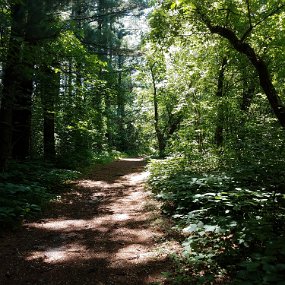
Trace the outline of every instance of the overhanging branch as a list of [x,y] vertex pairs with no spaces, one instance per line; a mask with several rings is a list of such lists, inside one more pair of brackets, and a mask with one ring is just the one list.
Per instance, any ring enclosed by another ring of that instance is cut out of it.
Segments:
[[209,18],[199,9],[196,10],[202,21],[207,27],[211,33],[219,35],[223,38],[227,39],[234,49],[240,53],[245,55],[253,65],[259,77],[260,85],[264,91],[271,106],[279,122],[284,129],[285,127],[285,107],[280,98],[273,84],[268,67],[265,61],[257,54],[252,46],[248,43],[244,42],[243,38],[239,39],[235,32],[229,28],[213,24]]

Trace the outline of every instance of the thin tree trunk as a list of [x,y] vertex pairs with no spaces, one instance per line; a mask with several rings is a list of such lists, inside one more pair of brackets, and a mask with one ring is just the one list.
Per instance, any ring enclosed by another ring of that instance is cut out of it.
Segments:
[[160,157],[164,157],[165,156],[165,152],[166,144],[164,135],[160,127],[159,126],[159,116],[158,107],[157,88],[155,78],[154,69],[153,71],[154,66],[151,66],[150,68],[152,80],[153,88],[153,96],[154,116],[154,124],[157,140],[158,141],[159,155]]
[[43,109],[43,120],[44,118],[43,135],[44,157],[46,161],[54,161],[56,156],[55,143],[55,101],[58,96],[60,85],[60,77],[59,73],[55,73],[51,68],[45,67],[43,71],[41,94],[41,98]]
[[242,101],[240,105],[240,109],[245,112],[247,112],[250,107],[254,95],[255,89],[255,84],[253,80],[253,79],[250,78],[251,81],[249,83],[247,78],[244,78],[244,83],[242,97]]
[[118,69],[119,71],[118,76],[118,80],[117,107],[117,120],[118,132],[120,136],[119,139],[119,150],[124,151],[126,151],[128,147],[127,145],[128,143],[126,137],[126,131],[124,126],[125,122],[125,96],[124,91],[122,87],[122,73],[121,71],[123,67],[123,59],[122,55],[118,55]]
[[223,104],[224,86],[224,75],[227,62],[227,58],[225,56],[222,60],[222,62],[218,77],[218,81],[217,88],[216,97],[217,97],[219,101],[218,106],[218,110],[216,127],[215,134],[215,140],[217,147],[222,147],[224,140],[224,133],[223,135],[224,129],[224,112],[223,108],[224,108]]

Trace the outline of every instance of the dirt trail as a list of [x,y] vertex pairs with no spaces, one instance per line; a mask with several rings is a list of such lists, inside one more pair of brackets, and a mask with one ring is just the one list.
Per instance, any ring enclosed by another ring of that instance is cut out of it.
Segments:
[[145,162],[141,159],[124,159],[104,166],[97,167],[87,179],[78,181],[71,191],[63,195],[59,201],[53,202],[52,207],[41,220],[33,223],[25,223],[23,228],[14,233],[0,238],[0,253],[1,257],[0,276],[0,284],[11,285],[36,285],[40,284],[51,285],[63,284],[98,285],[128,285],[159,284],[164,281],[160,273],[167,270],[170,264],[164,251],[158,249],[157,241],[163,239],[164,234],[154,222],[154,209],[148,194],[142,186],[147,174],[144,170]]

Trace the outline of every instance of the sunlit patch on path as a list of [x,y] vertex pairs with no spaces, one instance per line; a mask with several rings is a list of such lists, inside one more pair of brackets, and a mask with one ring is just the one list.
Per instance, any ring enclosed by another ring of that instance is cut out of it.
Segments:
[[[39,222],[27,223],[18,241],[21,244],[21,240],[27,244],[19,245],[17,249],[20,254],[16,262],[18,266],[32,266],[33,270],[27,270],[23,276],[19,277],[14,269],[15,274],[0,284],[15,284],[18,277],[23,281],[18,284],[29,284],[37,273],[37,269],[41,271],[42,279],[48,284],[103,284],[107,285],[118,284],[147,284],[162,280],[160,272],[166,269],[166,255],[158,251],[156,241],[163,238],[163,232],[152,224],[153,212],[146,210],[145,204],[149,199],[149,195],[144,189],[144,182],[149,174],[144,170],[145,162],[141,159],[124,159],[105,166],[98,167],[87,179],[78,181],[72,191],[63,196],[61,200],[54,203],[51,210],[53,217],[48,215]],[[65,283],[65,279],[70,278],[74,281]],[[24,234],[29,236],[25,242]],[[40,270],[45,267],[49,270]]]

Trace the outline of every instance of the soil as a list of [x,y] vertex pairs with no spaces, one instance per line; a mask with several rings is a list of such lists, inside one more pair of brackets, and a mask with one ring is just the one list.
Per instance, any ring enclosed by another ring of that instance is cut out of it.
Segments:
[[168,239],[163,229],[165,224],[160,216],[157,203],[151,197],[149,192],[144,189],[144,182],[147,176],[145,169],[146,162],[142,159],[123,159],[107,165],[97,166],[87,178],[75,182],[71,190],[65,193],[56,201],[52,202],[51,206],[38,221],[31,222],[26,221],[21,228],[12,233],[5,233],[0,238],[0,253],[1,257],[0,276],[0,284],[7,285],[36,285],[44,284],[61,285],[65,284],[96,285],[121,285],[164,284],[163,272],[171,270],[172,264],[167,254],[177,247],[177,243]]

